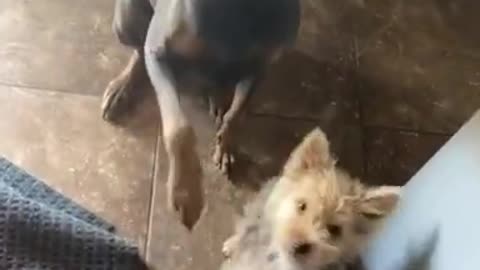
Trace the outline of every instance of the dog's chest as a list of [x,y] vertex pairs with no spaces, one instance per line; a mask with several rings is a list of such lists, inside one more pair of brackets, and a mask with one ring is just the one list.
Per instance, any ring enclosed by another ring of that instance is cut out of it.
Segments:
[[220,85],[231,85],[236,83],[246,77],[256,72],[259,66],[258,59],[240,59],[236,61],[220,61],[217,59],[206,59],[197,63],[195,68],[200,74],[208,79],[213,81]]
[[179,53],[174,50],[168,52],[169,62],[177,75],[181,77],[198,77],[211,84],[221,87],[231,87],[243,79],[257,72],[261,68],[263,59],[262,56],[248,57],[239,57],[228,59],[223,59],[215,54],[205,51],[192,56]]

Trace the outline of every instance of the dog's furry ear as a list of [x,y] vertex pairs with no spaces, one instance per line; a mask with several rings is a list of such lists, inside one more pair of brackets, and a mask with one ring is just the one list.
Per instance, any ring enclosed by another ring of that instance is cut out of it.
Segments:
[[363,216],[370,219],[374,219],[381,218],[391,213],[396,207],[401,195],[401,187],[397,186],[379,186],[381,187],[369,188],[367,189],[359,204],[359,208],[358,209]]
[[304,137],[303,141],[293,150],[283,170],[283,174],[287,176],[293,176],[311,171],[320,171],[333,168],[335,163],[334,159],[331,156],[329,147],[329,143],[325,134],[318,128],[316,128]]

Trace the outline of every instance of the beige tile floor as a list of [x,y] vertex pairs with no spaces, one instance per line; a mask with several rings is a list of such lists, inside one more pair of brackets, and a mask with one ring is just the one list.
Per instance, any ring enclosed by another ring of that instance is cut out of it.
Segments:
[[272,69],[260,91],[254,95],[248,114],[238,134],[238,161],[230,182],[214,170],[209,158],[213,126],[202,107],[191,108],[189,114],[195,121],[206,178],[208,209],[193,234],[186,232],[164,208],[166,163],[160,138],[158,109],[151,99],[131,114],[122,126],[112,126],[101,119],[99,109],[103,87],[123,67],[129,50],[119,45],[110,30],[113,0],[34,0],[2,0],[0,7],[0,154],[25,168],[68,196],[117,225],[121,234],[137,242],[151,262],[165,269],[214,269],[221,259],[220,250],[221,243],[231,230],[232,214],[259,183],[277,172],[291,149],[309,129],[320,125],[331,136],[334,151],[343,166],[371,184],[404,183],[480,105],[480,41],[474,27],[480,20],[467,0],[449,1],[426,1],[379,0],[367,1],[303,0],[303,20],[297,51],[290,53]]

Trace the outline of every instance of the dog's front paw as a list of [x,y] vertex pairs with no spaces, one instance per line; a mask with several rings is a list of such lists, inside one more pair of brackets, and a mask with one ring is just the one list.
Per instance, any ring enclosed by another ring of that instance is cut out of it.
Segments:
[[232,166],[235,161],[234,159],[234,155],[230,152],[230,149],[228,149],[226,144],[222,142],[217,137],[217,142],[214,147],[213,157],[212,158],[215,165],[219,171],[228,176],[230,172]]
[[165,142],[166,148],[169,158],[169,168],[167,186],[167,198],[168,208],[172,211],[178,214],[183,224],[190,230],[196,224],[202,213],[204,208],[205,200],[203,192],[203,175],[200,161],[195,151],[195,142],[193,130],[190,128],[181,128],[176,132],[174,136],[165,136]]
[[[167,184],[167,203],[169,210],[177,213],[181,221],[190,231],[193,227],[197,222],[201,216],[204,205],[203,189],[201,183],[201,175],[192,171],[184,170],[182,175],[176,174],[171,177]],[[185,163],[183,167],[186,168]]]

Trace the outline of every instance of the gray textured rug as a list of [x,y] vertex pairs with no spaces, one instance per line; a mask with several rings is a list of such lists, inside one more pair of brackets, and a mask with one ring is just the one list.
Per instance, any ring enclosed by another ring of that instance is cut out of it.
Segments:
[[55,191],[5,159],[0,156],[0,269],[51,270],[137,270],[148,269],[139,255],[137,248],[125,240],[114,234],[114,227]]

